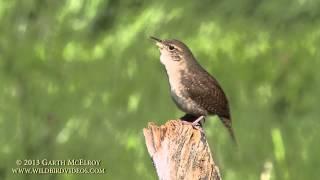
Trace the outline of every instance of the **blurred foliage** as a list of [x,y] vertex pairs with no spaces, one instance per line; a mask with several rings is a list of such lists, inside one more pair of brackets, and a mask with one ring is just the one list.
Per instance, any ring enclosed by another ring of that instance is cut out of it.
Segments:
[[[142,129],[150,121],[155,121],[160,124],[183,115],[170,99],[166,76],[159,62],[159,52],[147,36],[152,35],[162,38],[173,38],[182,40],[190,47],[202,65],[220,81],[230,100],[235,130],[240,146],[236,150],[221,123],[215,117],[206,122],[205,128],[210,144],[225,180],[243,179],[248,180],[258,180],[266,163],[272,166],[271,179],[317,179],[320,165],[319,122],[320,113],[318,109],[320,86],[319,58],[320,36],[320,2],[316,0],[258,0],[196,1],[96,0],[78,0],[60,1],[38,0],[19,1],[15,0],[1,0],[0,8],[0,179],[11,180],[29,179],[38,180],[125,179],[156,179],[156,175],[144,144]],[[108,169],[105,175],[61,175],[49,176],[13,175],[11,170],[15,165],[16,159],[43,159],[63,159],[78,158],[102,160],[102,167]]]

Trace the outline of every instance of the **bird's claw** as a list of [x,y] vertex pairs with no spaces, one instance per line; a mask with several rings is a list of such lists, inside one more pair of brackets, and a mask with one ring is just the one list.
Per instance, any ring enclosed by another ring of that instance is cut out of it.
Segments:
[[194,122],[183,121],[181,122],[185,125],[191,125],[194,129],[198,130],[202,133],[204,133],[204,131],[199,122],[194,121]]

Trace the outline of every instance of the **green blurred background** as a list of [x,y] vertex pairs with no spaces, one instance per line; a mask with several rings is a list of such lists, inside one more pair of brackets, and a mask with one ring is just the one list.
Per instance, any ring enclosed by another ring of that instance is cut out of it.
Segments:
[[[159,61],[159,52],[152,42],[147,38],[151,35],[161,38],[173,38],[181,40],[189,46],[202,65],[219,80],[229,98],[239,148],[235,149],[230,138],[220,122],[214,117],[210,118],[204,126],[209,143],[225,180],[257,180],[265,172],[271,175],[271,179],[290,180],[319,179],[320,161],[319,125],[320,80],[319,63],[320,31],[320,2],[316,0],[229,0],[175,1],[167,0],[157,1],[135,0],[71,0],[67,1],[33,0],[22,1],[14,0],[1,0],[0,5],[0,180],[36,180],[131,179],[136,180],[157,178],[145,146],[142,130],[151,120],[163,125],[168,119],[174,119],[183,115],[175,106],[170,97],[168,84],[164,70]],[[11,168],[17,167],[15,163],[17,159],[44,159],[68,159],[77,158],[102,160],[102,168],[106,168],[106,173],[102,175],[63,174],[59,175],[21,175],[13,174]]]

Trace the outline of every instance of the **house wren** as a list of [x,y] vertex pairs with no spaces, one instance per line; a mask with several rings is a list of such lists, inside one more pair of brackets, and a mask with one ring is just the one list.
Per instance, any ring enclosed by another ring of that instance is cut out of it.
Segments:
[[169,81],[172,99],[180,109],[187,114],[180,119],[189,122],[194,126],[201,125],[201,120],[210,115],[217,115],[228,130],[235,143],[236,141],[231,124],[231,117],[227,98],[223,90],[216,79],[207,72],[197,61],[188,47],[183,43],[177,40],[161,40],[154,37],[149,37],[154,40],[160,51],[160,62],[164,65]]

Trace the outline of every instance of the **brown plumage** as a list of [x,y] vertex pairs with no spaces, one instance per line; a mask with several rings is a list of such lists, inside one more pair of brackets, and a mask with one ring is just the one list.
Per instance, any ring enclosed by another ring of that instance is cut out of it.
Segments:
[[151,37],[156,41],[161,53],[160,59],[162,64],[165,66],[169,81],[171,93],[171,95],[174,101],[179,108],[187,114],[180,119],[188,121],[193,121],[202,116],[216,115],[220,118],[224,125],[228,130],[233,140],[236,141],[231,124],[231,117],[227,98],[223,90],[216,79],[207,72],[196,60],[192,53],[186,45],[177,40],[161,40]]

